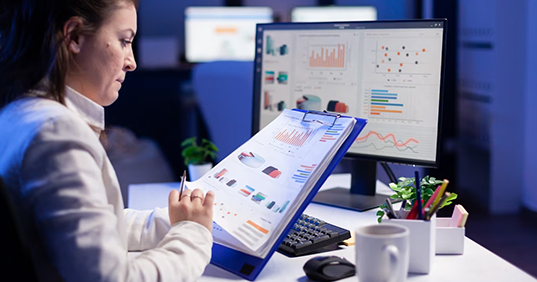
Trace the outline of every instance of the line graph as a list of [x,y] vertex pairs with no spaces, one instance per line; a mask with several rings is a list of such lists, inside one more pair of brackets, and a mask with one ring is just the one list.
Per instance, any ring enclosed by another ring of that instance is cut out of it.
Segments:
[[[359,148],[373,147],[376,150],[382,150],[388,148],[395,148],[399,151],[405,151],[409,150],[415,153],[419,153],[416,150],[420,142],[414,138],[409,138],[405,141],[396,138],[394,134],[390,133],[386,135],[382,135],[375,131],[370,131],[364,136],[358,137],[355,141],[355,145]],[[370,140],[371,137],[376,137],[377,139]]]

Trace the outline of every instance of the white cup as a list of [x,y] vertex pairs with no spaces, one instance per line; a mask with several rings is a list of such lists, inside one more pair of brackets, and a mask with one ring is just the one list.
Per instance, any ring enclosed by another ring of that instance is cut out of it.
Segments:
[[356,266],[356,272],[360,282],[402,282],[406,280],[408,272],[409,262],[409,228],[393,224],[377,224],[361,227],[355,230]]

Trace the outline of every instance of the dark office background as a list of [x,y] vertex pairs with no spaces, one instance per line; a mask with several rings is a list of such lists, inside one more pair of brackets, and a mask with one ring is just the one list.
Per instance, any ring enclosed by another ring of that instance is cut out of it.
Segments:
[[[396,19],[448,18],[447,50],[445,66],[441,145],[439,149],[441,163],[438,168],[425,170],[428,175],[450,180],[450,190],[459,194],[458,201],[466,206],[470,213],[467,228],[467,236],[531,274],[537,277],[537,268],[529,256],[537,251],[537,215],[537,193],[534,187],[533,176],[537,170],[537,150],[534,145],[537,125],[537,99],[534,94],[537,74],[534,69],[537,58],[533,51],[537,46],[537,22],[532,16],[537,10],[537,4],[530,0],[518,1],[452,0],[286,0],[141,0],[138,16],[138,33],[134,46],[135,54],[140,55],[138,42],[146,37],[163,37],[174,38],[179,42],[176,66],[156,69],[140,67],[129,75],[120,92],[120,99],[106,110],[106,120],[109,126],[122,126],[132,130],[138,137],[153,139],[162,151],[176,178],[185,168],[180,152],[180,143],[184,138],[192,136],[209,137],[198,108],[194,90],[190,83],[192,64],[184,63],[184,9],[189,6],[269,6],[275,11],[275,21],[290,21],[290,9],[297,6],[351,5],[376,7],[379,20]],[[340,171],[346,171],[346,162],[340,164]]]

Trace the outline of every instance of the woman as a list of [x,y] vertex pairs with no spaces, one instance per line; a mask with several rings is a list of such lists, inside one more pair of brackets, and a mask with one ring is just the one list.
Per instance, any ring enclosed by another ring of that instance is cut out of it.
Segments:
[[[212,208],[214,195],[211,191],[204,195],[200,189],[185,190],[180,200],[177,190],[169,194],[169,208],[144,211],[124,210],[117,178],[98,137],[104,128],[104,106],[110,105],[117,99],[119,90],[127,72],[136,69],[131,44],[136,32],[136,0],[28,0],[4,1],[0,5],[0,177],[4,180],[11,200],[22,224],[24,241],[30,250],[38,278],[45,281],[189,281],[198,279],[210,259],[212,240]],[[127,256],[127,251],[147,250],[130,261]]]

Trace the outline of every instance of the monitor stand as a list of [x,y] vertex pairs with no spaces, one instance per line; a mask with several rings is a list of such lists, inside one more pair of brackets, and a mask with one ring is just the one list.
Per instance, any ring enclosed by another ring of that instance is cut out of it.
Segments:
[[[362,212],[371,209],[377,208],[385,202],[386,198],[390,197],[386,195],[376,194],[376,185],[377,177],[376,173],[377,169],[377,163],[372,161],[352,160],[351,165],[351,189],[339,187],[327,190],[319,191],[314,198],[313,202]],[[393,198],[391,202],[395,202]]]

